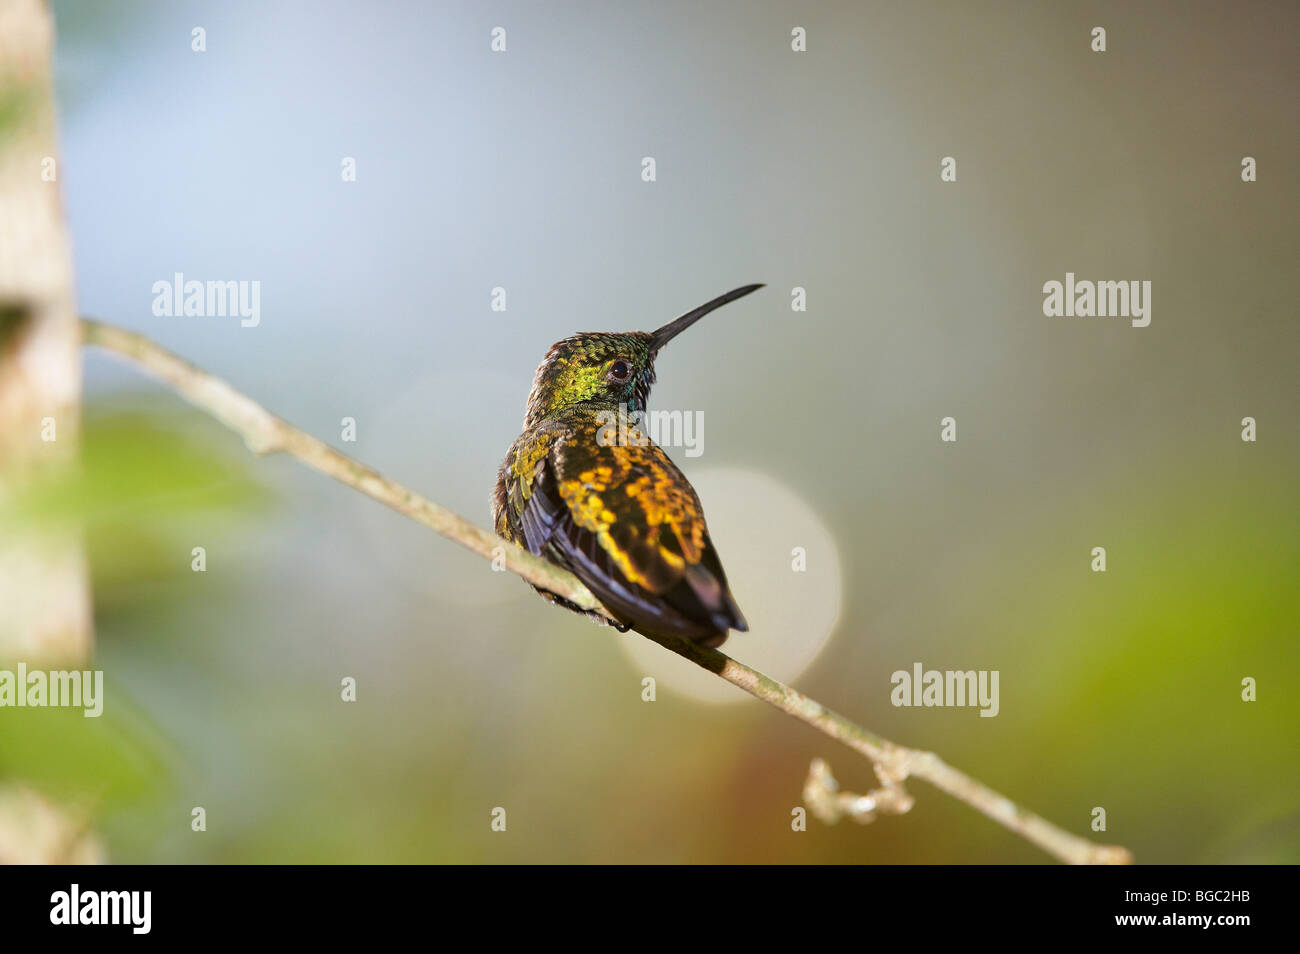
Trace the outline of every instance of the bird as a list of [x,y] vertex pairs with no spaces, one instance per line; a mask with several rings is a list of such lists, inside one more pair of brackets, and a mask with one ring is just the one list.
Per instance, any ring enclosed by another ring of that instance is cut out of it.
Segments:
[[553,343],[536,370],[527,402],[522,432],[510,447],[499,470],[491,500],[496,535],[577,575],[614,618],[577,606],[559,594],[534,586],[546,599],[626,632],[629,628],[655,638],[679,638],[716,649],[733,630],[744,632],[749,627],[732,593],[708,531],[698,494],[671,459],[637,424],[637,414],[646,412],[658,355],[668,343],[708,313],[765,286],[754,283],[737,288],[683,314],[652,332],[583,332]]

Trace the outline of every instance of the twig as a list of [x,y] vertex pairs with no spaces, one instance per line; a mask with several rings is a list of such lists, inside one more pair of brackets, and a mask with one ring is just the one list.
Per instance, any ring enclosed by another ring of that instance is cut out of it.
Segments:
[[[82,319],[85,343],[125,356],[162,378],[191,403],[206,411],[242,436],[250,449],[259,454],[282,452],[365,494],[488,559],[502,558],[506,568],[530,583],[546,588],[584,609],[609,615],[578,578],[481,528],[290,425],[232,387],[136,333],[90,319]],[[1067,863],[1132,863],[1131,854],[1123,847],[1098,845],[1067,832],[947,764],[932,753],[902,747],[868,731],[795,690],[719,652],[679,639],[649,637],[667,648],[867,757],[874,765],[884,787],[871,795],[877,802],[876,810],[906,811],[911,801],[901,787],[906,778],[922,779],[972,807]]]
[[825,824],[834,824],[846,816],[861,824],[873,821],[878,813],[901,814],[911,810],[914,801],[897,780],[880,773],[882,787],[862,795],[841,791],[826,762],[820,758],[814,758],[803,791],[804,803]]

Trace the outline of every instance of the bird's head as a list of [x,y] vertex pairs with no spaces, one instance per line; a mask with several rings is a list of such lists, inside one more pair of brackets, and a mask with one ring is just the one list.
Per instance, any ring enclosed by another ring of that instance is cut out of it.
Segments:
[[530,393],[525,421],[525,429],[533,426],[552,413],[579,404],[595,404],[615,408],[622,403],[630,411],[645,411],[655,374],[654,362],[659,352],[668,342],[706,314],[764,286],[754,284],[737,288],[690,311],[651,333],[637,331],[617,333],[589,332],[576,334],[552,345],[536,372]]

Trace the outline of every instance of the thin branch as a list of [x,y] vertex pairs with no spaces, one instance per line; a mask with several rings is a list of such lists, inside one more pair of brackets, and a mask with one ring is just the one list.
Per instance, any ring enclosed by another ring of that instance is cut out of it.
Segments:
[[[530,583],[546,588],[584,609],[609,615],[578,578],[481,528],[287,423],[232,387],[136,333],[89,319],[82,319],[85,342],[129,358],[162,379],[193,404],[207,412],[241,435],[250,449],[259,454],[282,452],[361,492],[488,559],[502,558],[506,568]],[[1067,832],[945,763],[933,753],[901,747],[857,725],[792,688],[713,649],[670,638],[647,637],[870,759],[884,787],[864,797],[876,799],[879,811],[906,811],[911,801],[901,787],[906,778],[921,779],[964,802],[1063,861],[1070,863],[1132,863],[1131,854],[1123,847],[1098,845]]]

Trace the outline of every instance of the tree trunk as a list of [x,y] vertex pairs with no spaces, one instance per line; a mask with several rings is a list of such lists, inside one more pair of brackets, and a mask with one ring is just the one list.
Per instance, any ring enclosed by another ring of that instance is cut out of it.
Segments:
[[[52,68],[54,28],[51,12],[42,0],[0,0],[0,668],[85,668],[91,656],[92,624],[88,579],[78,530],[64,507],[58,520],[25,520],[22,501],[27,494],[56,487],[76,471],[81,372],[80,339],[70,249],[59,198]],[[89,815],[58,804],[16,779],[0,786],[0,861],[78,863],[104,860],[103,842],[89,829]]]
[[48,487],[65,478],[76,465],[81,372],[80,341],[70,249],[59,198],[52,75],[53,19],[42,0],[5,0],[0,5],[0,664],[22,660],[30,667],[80,666],[90,657],[92,630],[88,581],[77,528],[65,525],[12,526],[18,501],[35,487]]

